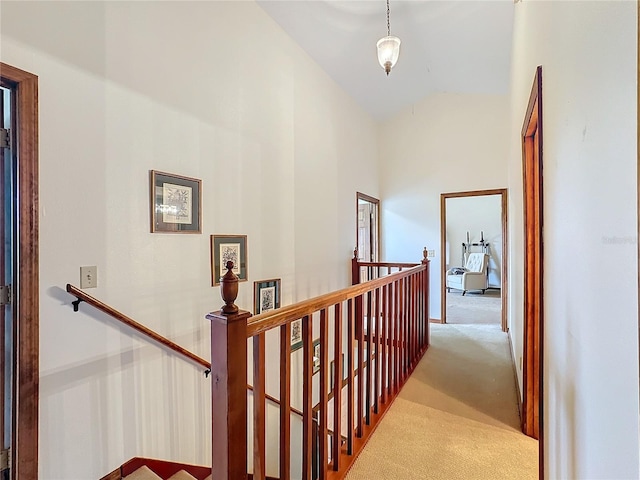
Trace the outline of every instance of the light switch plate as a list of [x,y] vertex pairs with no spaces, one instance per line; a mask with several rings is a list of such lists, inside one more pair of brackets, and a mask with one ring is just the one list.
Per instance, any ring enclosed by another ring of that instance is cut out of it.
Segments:
[[80,288],[97,288],[97,266],[84,266],[80,268]]
[[427,255],[430,258],[435,257],[435,250],[428,250]]

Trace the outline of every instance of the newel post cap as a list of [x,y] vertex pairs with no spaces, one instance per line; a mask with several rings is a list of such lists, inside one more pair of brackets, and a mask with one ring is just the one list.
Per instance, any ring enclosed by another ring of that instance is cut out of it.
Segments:
[[238,276],[234,274],[233,270],[234,264],[231,260],[226,263],[227,272],[220,278],[221,290],[221,296],[225,303],[221,309],[222,313],[227,315],[232,314],[236,314],[239,310],[238,306],[234,303],[238,294]]

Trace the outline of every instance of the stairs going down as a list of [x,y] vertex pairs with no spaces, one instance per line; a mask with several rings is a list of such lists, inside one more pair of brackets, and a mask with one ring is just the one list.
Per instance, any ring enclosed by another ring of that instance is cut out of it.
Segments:
[[[148,467],[144,465],[125,477],[123,477],[123,480],[199,480],[184,470],[181,470],[166,479],[165,479],[158,475]],[[210,475],[203,480],[211,480],[212,476]]]

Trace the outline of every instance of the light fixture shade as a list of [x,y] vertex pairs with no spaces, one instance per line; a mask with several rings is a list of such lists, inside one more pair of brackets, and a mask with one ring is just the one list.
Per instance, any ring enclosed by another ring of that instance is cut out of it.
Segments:
[[386,36],[377,41],[377,45],[378,61],[387,74],[387,76],[398,60],[401,42],[399,38],[395,36]]

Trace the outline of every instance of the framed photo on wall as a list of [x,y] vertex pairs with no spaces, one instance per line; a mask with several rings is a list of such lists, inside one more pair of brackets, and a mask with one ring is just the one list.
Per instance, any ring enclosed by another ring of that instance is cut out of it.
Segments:
[[201,233],[201,180],[193,178],[151,170],[150,175],[150,201],[151,233]]
[[226,265],[228,261],[232,261],[234,265],[233,271],[238,277],[240,281],[247,281],[248,277],[247,252],[247,235],[211,235],[211,266],[212,286],[220,285],[220,277],[227,273]]
[[320,368],[320,339],[318,339],[313,342],[313,366],[312,375],[314,375],[319,372]]
[[280,279],[271,279],[267,280],[254,281],[254,314],[256,315],[276,309],[280,307]]
[[297,319],[291,323],[291,353],[301,348],[303,344],[302,337],[302,319]]

